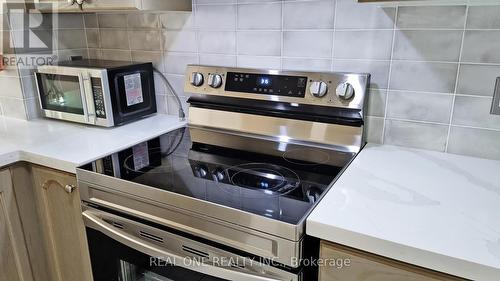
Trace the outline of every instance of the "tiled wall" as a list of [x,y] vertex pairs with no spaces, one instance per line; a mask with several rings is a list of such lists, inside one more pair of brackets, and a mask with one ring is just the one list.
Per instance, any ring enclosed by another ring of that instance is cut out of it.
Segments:
[[[23,95],[19,73],[17,68],[7,68],[0,72],[0,116],[4,115],[19,118],[26,118],[25,101]],[[5,36],[10,33],[10,26],[3,13],[3,9],[1,9],[0,18],[0,27],[1,37],[0,54],[12,53],[10,46],[9,36]]]
[[[296,70],[329,71],[369,71],[372,75],[368,115],[368,138],[370,142],[392,144],[500,159],[500,116],[489,115],[495,78],[500,75],[500,6],[472,7],[460,6],[398,7],[382,8],[372,5],[355,3],[351,0],[270,1],[260,0],[197,0],[192,14],[180,13],[112,15],[102,14],[86,16],[87,37],[91,56],[96,57],[124,59],[152,59],[185,98],[189,94],[182,91],[184,67],[189,63]],[[175,102],[162,85],[158,85],[160,104],[166,105],[161,111],[175,113]]]
[[[151,60],[162,71],[185,100],[189,94],[182,91],[185,65],[189,63],[295,70],[328,71],[359,71],[372,73],[367,123],[369,142],[400,145],[491,158],[500,159],[500,116],[489,115],[495,78],[500,75],[500,6],[448,6],[390,7],[382,8],[368,4],[357,4],[352,0],[196,0],[192,13],[172,12],[149,14],[84,14],[85,37],[81,33],[81,25],[67,32],[68,48],[80,49],[84,43],[78,38],[85,38],[88,48],[88,55],[93,58]],[[176,102],[159,79],[157,87],[160,112],[176,113]],[[73,15],[79,24],[80,15]]]
[[[38,101],[36,97],[36,86],[33,74],[35,67],[22,65],[17,68],[13,66],[8,66],[6,70],[0,72],[0,115],[21,119],[30,120],[40,116]],[[83,15],[62,14],[58,15],[42,14],[30,17],[30,25],[40,27],[36,28],[38,36],[50,36],[47,34],[52,33],[54,45],[54,54],[65,60],[72,55],[81,55],[87,57],[88,52],[83,19]],[[2,52],[12,56],[14,50],[9,46],[19,47],[23,42],[23,38],[25,31],[21,19],[24,14],[12,15],[9,21],[5,15],[2,15],[2,32],[4,33],[1,40],[11,40],[2,42]],[[18,57],[24,56],[37,58],[37,54],[17,54]],[[47,24],[49,22],[54,22],[56,26],[54,27]],[[57,17],[56,21],[52,21],[52,17]],[[10,33],[8,37],[6,33]]]

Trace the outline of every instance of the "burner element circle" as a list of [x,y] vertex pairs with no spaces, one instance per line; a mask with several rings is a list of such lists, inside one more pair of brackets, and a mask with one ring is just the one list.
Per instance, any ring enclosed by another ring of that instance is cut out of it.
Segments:
[[[233,174],[230,178],[230,182],[234,185],[247,188],[254,188],[265,190],[275,190],[281,187],[286,184],[286,179],[280,172],[266,168],[255,167],[255,168],[242,169]],[[248,176],[251,176],[251,179],[248,179]]]
[[[297,173],[290,169],[283,166],[266,163],[247,163],[228,167],[223,171],[229,175],[229,184],[246,189],[247,190],[245,197],[261,196],[269,197],[286,195],[300,186],[300,179]],[[230,192],[231,189],[222,188]]]

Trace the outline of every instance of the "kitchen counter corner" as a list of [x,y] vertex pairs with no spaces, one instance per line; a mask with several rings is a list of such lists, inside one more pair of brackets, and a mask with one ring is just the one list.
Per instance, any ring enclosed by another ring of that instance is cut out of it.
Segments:
[[450,154],[391,146],[369,144],[359,154],[308,218],[306,228],[307,234],[312,236],[397,260],[458,276],[475,280],[496,280],[500,273],[500,161],[482,159]]

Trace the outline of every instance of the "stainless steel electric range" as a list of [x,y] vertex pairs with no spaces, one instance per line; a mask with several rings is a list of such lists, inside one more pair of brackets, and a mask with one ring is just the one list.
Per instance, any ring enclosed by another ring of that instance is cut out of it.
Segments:
[[313,280],[316,269],[304,266],[301,260],[315,257],[319,248],[315,239],[305,235],[305,219],[328,190],[338,176],[364,145],[363,131],[364,127],[363,108],[370,75],[353,73],[317,73],[269,71],[192,65],[187,67],[185,91],[190,93],[188,126],[154,138],[80,167],[77,172],[95,281],[105,280]]

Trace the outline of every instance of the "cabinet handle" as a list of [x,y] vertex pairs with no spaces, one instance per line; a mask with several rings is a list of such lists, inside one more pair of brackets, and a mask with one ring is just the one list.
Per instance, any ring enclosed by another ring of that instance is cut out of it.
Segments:
[[43,183],[42,188],[47,190],[48,188],[51,184],[55,184],[62,188],[69,194],[71,194],[76,188],[77,187],[71,184],[63,185],[57,181],[55,180],[48,180]]
[[74,185],[68,184],[64,186],[64,188],[67,193],[69,194],[73,192],[76,188]]

